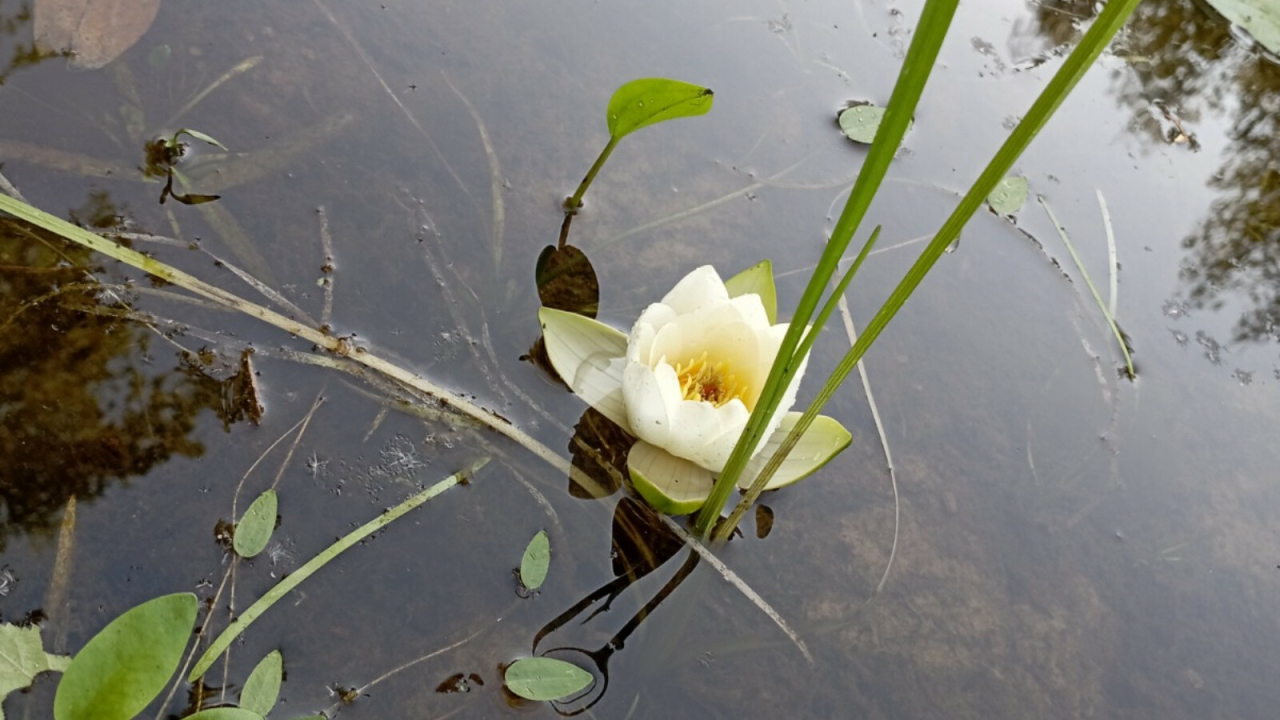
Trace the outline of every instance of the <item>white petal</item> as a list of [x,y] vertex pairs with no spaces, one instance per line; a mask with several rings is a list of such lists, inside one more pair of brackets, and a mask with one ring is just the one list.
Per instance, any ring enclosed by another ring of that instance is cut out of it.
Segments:
[[[851,435],[838,421],[826,416],[818,415],[766,485],[766,490],[773,490],[796,482],[822,467],[838,453],[851,443]],[[739,479],[739,486],[744,489],[749,487],[801,416],[798,411],[785,415],[777,429],[764,445],[762,450],[748,463]]]
[[694,270],[684,277],[662,300],[662,304],[669,306],[677,314],[682,315],[692,313],[709,306],[728,300],[728,293],[716,271],[709,264]]
[[626,336],[618,330],[595,320],[576,314],[543,307],[539,313],[547,353],[553,367],[577,395],[625,430],[629,430],[622,389],[623,371],[625,367]]
[[693,339],[697,337],[685,331],[685,323],[678,319],[658,329],[653,341],[648,359],[641,357],[639,361],[651,367],[655,367],[665,357],[668,361],[683,362],[688,360],[690,351],[685,338]]
[[660,303],[656,303],[649,306],[641,315],[633,326],[627,345],[627,356],[629,360],[638,361],[652,366],[653,362],[650,358],[652,345],[657,332],[676,318],[676,313],[669,307]]
[[673,415],[670,439],[663,447],[672,454],[691,461],[713,472],[722,470],[748,421],[750,413],[741,401],[735,399],[719,407],[704,401],[682,401]]
[[730,304],[740,315],[743,321],[754,327],[762,330],[771,327],[770,317],[762,300],[758,295],[750,294],[737,297],[731,299]]
[[628,454],[628,467],[633,486],[652,507],[660,512],[675,515],[688,514],[700,508],[705,502],[714,484],[714,475],[700,466],[676,457],[653,445],[641,440],[634,445]]
[[674,410],[682,401],[678,379],[673,368],[664,362],[653,369],[639,363],[628,362],[623,371],[623,395],[631,433],[638,438],[663,447],[669,443],[672,431]]

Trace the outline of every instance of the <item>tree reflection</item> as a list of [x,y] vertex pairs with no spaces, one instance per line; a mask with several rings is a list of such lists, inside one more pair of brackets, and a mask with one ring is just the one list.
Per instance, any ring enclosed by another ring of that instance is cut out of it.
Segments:
[[[102,493],[111,480],[141,475],[174,455],[193,457],[203,454],[203,445],[189,437],[201,408],[220,409],[223,386],[189,363],[163,370],[147,367],[151,330],[120,317],[121,301],[88,275],[90,253],[7,218],[0,218],[0,459],[0,548],[12,532],[43,532],[51,529],[68,497],[91,498]],[[104,209],[105,197],[89,203],[86,215],[105,218],[116,215]]]
[[0,70],[0,86],[4,85],[5,81],[13,71],[36,64],[45,59],[58,56],[58,53],[42,52],[36,49],[30,28],[33,16],[32,4],[24,2],[16,5],[12,12],[6,12],[7,7],[0,3],[0,38],[23,38],[14,44],[8,60]]
[[[1232,339],[1238,342],[1280,340],[1280,145],[1276,118],[1280,115],[1280,63],[1240,50],[1227,23],[1189,0],[1150,0],[1139,5],[1115,54],[1129,59],[1129,69],[1117,75],[1119,102],[1134,108],[1139,126],[1157,142],[1168,142],[1175,129],[1168,124],[1181,122],[1192,127],[1206,111],[1234,110],[1222,167],[1211,178],[1208,186],[1220,192],[1201,227],[1182,241],[1189,254],[1180,273],[1186,299],[1192,308],[1216,309],[1224,304],[1226,294],[1241,296],[1250,305],[1237,322]],[[1058,43],[1071,36],[1079,19],[1091,16],[1095,7],[1091,0],[1068,0],[1041,6],[1037,11],[1038,31]]]

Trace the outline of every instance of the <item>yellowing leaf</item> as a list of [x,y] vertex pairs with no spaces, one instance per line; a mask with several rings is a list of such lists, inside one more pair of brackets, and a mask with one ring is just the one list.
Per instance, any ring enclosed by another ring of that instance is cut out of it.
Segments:
[[70,66],[83,69],[96,69],[104,66],[133,46],[150,27],[158,12],[160,0],[36,0],[33,19],[34,39],[38,49],[49,52],[66,52],[71,54]]

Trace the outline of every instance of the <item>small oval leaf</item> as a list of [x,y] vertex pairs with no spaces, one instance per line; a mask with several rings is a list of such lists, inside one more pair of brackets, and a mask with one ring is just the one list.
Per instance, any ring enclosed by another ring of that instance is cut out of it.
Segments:
[[534,536],[525,549],[520,566],[520,578],[523,585],[530,590],[535,590],[543,584],[548,572],[551,555],[548,534],[544,531],[540,531]]
[[197,599],[193,593],[180,593],[160,597],[134,607],[112,621],[75,655],[58,686],[54,704],[55,720],[130,720],[147,707],[163,689],[177,668],[190,637],[197,613]]
[[280,651],[276,650],[265,656],[254,669],[246,681],[240,695],[240,707],[264,716],[268,714],[277,702],[282,678],[282,657]]
[[1028,197],[1029,187],[1027,178],[1019,176],[1008,176],[1001,180],[987,198],[988,203],[997,214],[1007,216],[1016,213],[1023,205]]
[[236,553],[245,558],[252,558],[263,550],[270,538],[275,526],[278,507],[277,495],[274,490],[266,490],[250,506],[236,527],[233,539],[233,546]]
[[612,138],[619,139],[636,130],[663,121],[706,114],[712,107],[713,93],[710,89],[684,82],[665,78],[643,78],[626,83],[617,89],[608,104],[607,113],[608,127]]
[[862,144],[871,144],[873,140],[885,113],[885,108],[866,104],[852,106],[840,112],[838,119],[841,130],[849,139]]
[[535,701],[553,701],[573,695],[588,687],[595,680],[591,674],[572,664],[551,658],[537,657],[518,660],[508,667],[505,674],[505,679],[508,689],[519,697]]

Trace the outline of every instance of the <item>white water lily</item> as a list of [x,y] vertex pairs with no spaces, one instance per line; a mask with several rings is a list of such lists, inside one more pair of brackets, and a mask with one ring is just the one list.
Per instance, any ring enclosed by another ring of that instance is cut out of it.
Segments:
[[[674,514],[690,513],[702,506],[744,429],[763,388],[788,326],[773,323],[775,299],[771,269],[766,261],[724,283],[712,267],[704,265],[685,276],[660,302],[650,305],[635,322],[629,337],[603,323],[575,314],[544,308],[539,313],[550,362],[573,391],[638,440],[628,455],[628,470],[637,489],[657,510]],[[771,490],[795,482],[821,467],[850,442],[850,434],[834,419],[819,416],[766,487]],[[808,358],[804,358],[739,483],[748,486],[800,415],[790,412]]]

